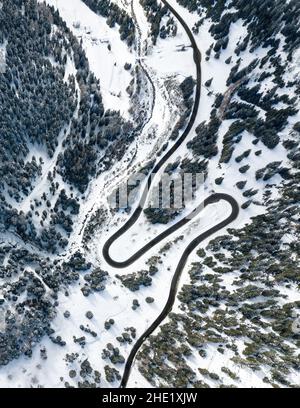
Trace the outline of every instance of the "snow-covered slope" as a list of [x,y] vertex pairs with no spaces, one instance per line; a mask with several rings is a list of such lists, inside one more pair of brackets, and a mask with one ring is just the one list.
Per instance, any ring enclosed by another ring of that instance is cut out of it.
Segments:
[[[4,332],[12,323],[16,308],[13,297],[17,292],[19,305],[34,293],[29,285],[24,292],[19,288],[34,279],[43,296],[37,302],[50,301],[47,324],[36,341],[31,339],[17,359],[0,368],[0,387],[52,387],[85,386],[118,387],[126,360],[135,342],[158,316],[166,303],[173,274],[183,251],[194,238],[230,215],[231,208],[224,200],[208,206],[191,222],[165,239],[132,265],[123,269],[115,269],[104,260],[102,252],[105,241],[128,220],[134,209],[116,211],[109,206],[109,199],[119,186],[146,166],[149,171],[172,145],[171,135],[185,111],[182,82],[190,77],[196,78],[196,67],[188,36],[182,25],[167,10],[160,19],[157,39],[153,37],[147,2],[136,0],[113,1],[134,21],[135,39],[132,46],[121,39],[119,24],[111,24],[110,17],[102,16],[80,0],[46,0],[46,4],[52,7],[50,34],[64,45],[61,54],[48,57],[51,67],[72,90],[68,98],[73,104],[67,119],[60,128],[50,154],[42,143],[28,142],[25,161],[36,169],[31,188],[14,198],[11,185],[4,185],[3,197],[19,214],[10,214],[11,225],[1,231],[1,277],[0,300],[6,296],[3,308],[7,317],[0,324]],[[195,123],[188,136],[154,178],[153,187],[157,185],[166,167],[177,162],[173,174],[177,176],[201,163],[206,173],[205,183],[168,224],[173,225],[214,192],[230,194],[241,206],[240,214],[227,231],[221,230],[201,243],[202,251],[190,255],[178,286],[178,295],[172,313],[140,350],[132,367],[128,385],[136,387],[157,386],[231,386],[243,387],[288,386],[299,383],[299,372],[295,364],[299,333],[290,327],[297,319],[300,301],[296,272],[297,252],[296,206],[300,197],[292,189],[298,176],[299,102],[299,50],[295,49],[286,62],[285,38],[280,31],[274,37],[280,41],[273,60],[273,43],[251,47],[248,36],[250,28],[239,17],[229,25],[224,46],[219,51],[215,50],[218,35],[210,29],[221,18],[236,11],[224,3],[220,16],[214,8],[206,10],[201,1],[193,12],[184,7],[185,1],[168,0],[192,29],[202,57],[202,78],[200,103]],[[117,261],[124,261],[168,227],[162,223],[153,224],[143,211],[137,222],[112,245],[110,255]],[[21,228],[16,232],[12,226],[23,223],[23,217],[31,219],[36,231],[52,243],[60,240],[49,232],[53,223],[64,240],[59,250],[51,251],[52,246],[42,248]],[[267,131],[277,126],[278,143],[270,149]],[[110,123],[107,129],[105,116],[99,119],[102,104]],[[56,12],[65,23],[66,29],[56,24]],[[138,190],[133,207],[137,204],[145,180]],[[80,65],[84,57],[78,50],[84,50],[88,64]],[[271,116],[286,108],[288,115]],[[55,213],[65,218],[55,225]],[[86,159],[82,167],[77,168],[82,156]],[[80,183],[84,174],[88,174],[87,183]],[[28,250],[23,259],[19,251]],[[172,34],[164,35],[170,25]],[[163,8],[162,2],[158,1],[160,13]]]

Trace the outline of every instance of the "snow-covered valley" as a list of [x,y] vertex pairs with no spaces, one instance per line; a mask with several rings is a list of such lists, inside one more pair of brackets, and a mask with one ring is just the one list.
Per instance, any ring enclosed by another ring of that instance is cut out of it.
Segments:
[[[5,332],[14,313],[14,303],[20,277],[28,272],[40,282],[43,300],[55,301],[49,312],[49,328],[36,339],[24,340],[24,352],[0,367],[0,387],[118,387],[129,355],[135,343],[163,310],[168,298],[173,276],[184,249],[197,237],[230,216],[231,206],[223,200],[205,207],[197,217],[153,247],[132,265],[118,270],[105,261],[102,250],[106,241],[131,218],[147,180],[139,186],[133,208],[123,211],[109,208],[110,196],[131,176],[147,169],[147,175],[184,132],[188,122],[195,91],[186,100],[182,84],[191,77],[197,79],[192,47],[185,29],[168,9],[159,22],[160,33],[154,41],[148,2],[136,0],[113,1],[126,14],[126,24],[134,24],[135,32],[133,45],[121,38],[119,24],[110,24],[107,17],[89,6],[89,0],[46,0],[54,14],[58,12],[66,27],[51,17],[50,33],[62,47],[61,56],[50,58],[51,69],[57,69],[66,85],[72,87],[68,100],[72,108],[58,135],[50,154],[42,143],[31,142],[24,163],[38,163],[31,189],[13,195],[11,185],[5,185],[2,194],[9,205],[25,217],[30,212],[31,226],[42,238],[51,234],[45,229],[55,225],[60,233],[51,240],[64,243],[54,251],[52,244],[42,245],[21,229],[1,227],[3,255],[0,297],[2,312],[1,331]],[[168,167],[174,164],[174,175],[203,169],[206,179],[190,201],[166,223],[152,223],[146,212],[142,212],[136,223],[112,244],[110,254],[116,261],[124,261],[181,219],[214,192],[233,196],[240,208],[239,216],[228,226],[209,236],[189,257],[178,284],[177,296],[171,314],[140,349],[131,368],[127,387],[187,386],[288,387],[299,383],[296,349],[300,338],[294,324],[300,310],[300,297],[296,269],[299,258],[297,243],[297,195],[292,196],[297,178],[297,144],[299,133],[299,49],[295,49],[284,71],[285,85],[273,84],[281,78],[269,60],[273,45],[252,47],[249,41],[238,53],[235,48],[247,38],[249,29],[239,17],[229,26],[226,45],[217,57],[213,55],[211,44],[216,42],[210,26],[216,21],[199,6],[193,12],[184,7],[184,1],[168,0],[192,30],[201,55],[201,98],[195,122],[187,137],[154,177],[152,191]],[[86,163],[92,165],[87,183],[77,182],[85,168],[77,170],[76,154],[81,157],[81,141],[93,136],[89,145]],[[280,142],[271,148],[247,119],[253,119],[271,129],[274,122]],[[28,256],[19,272],[11,272],[11,259],[18,256],[17,251],[25,248],[37,258]],[[277,117],[267,122],[270,112],[274,114],[272,98],[282,98],[274,106],[288,111],[283,126]],[[105,115],[113,124],[105,134],[97,120],[102,102]],[[88,62],[82,68],[75,55],[80,45]],[[34,304],[24,302],[31,290],[27,287],[18,298],[29,310]],[[274,33],[281,41],[276,54],[285,57],[283,33]],[[57,221],[53,214],[59,211],[68,211],[65,222]],[[137,125],[128,138],[118,141],[118,135],[131,131],[130,122]],[[174,336],[171,351],[163,349],[168,340],[168,334]],[[68,149],[75,154],[74,167],[65,164],[72,156]],[[254,314],[255,303],[262,311],[260,319]],[[250,352],[250,345],[261,344],[261,349]],[[97,92],[101,92],[102,100],[96,107],[92,104],[99,98]],[[85,122],[85,106],[90,103],[91,107]],[[161,34],[166,26],[171,27],[169,35]],[[278,346],[280,335],[285,349]],[[277,220],[272,218],[275,212],[281,215]],[[60,283],[58,289],[52,281],[57,279]],[[183,116],[183,127],[176,126]],[[86,124],[83,131],[76,122]],[[176,127],[177,138],[170,137]],[[259,91],[249,92],[259,84]],[[266,70],[270,75],[260,79]],[[123,130],[111,136],[118,127]],[[262,224],[260,233],[254,228]],[[204,20],[197,27],[200,15]],[[261,333],[259,340],[253,334]]]

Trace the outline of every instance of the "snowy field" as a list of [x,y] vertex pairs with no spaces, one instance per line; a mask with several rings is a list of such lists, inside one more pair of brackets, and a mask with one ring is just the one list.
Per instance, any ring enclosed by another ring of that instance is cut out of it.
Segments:
[[[46,338],[34,348],[32,358],[22,357],[8,366],[0,368],[0,387],[27,387],[40,385],[46,387],[64,387],[63,377],[66,381],[70,369],[65,359],[66,354],[79,353],[79,362],[88,357],[93,368],[102,372],[101,386],[116,387],[117,383],[110,384],[106,382],[103,373],[104,362],[101,358],[102,349],[109,343],[119,346],[116,337],[128,327],[134,326],[137,330],[137,339],[158,315],[163,308],[168,296],[171,280],[181,254],[189,243],[202,232],[223,220],[230,214],[230,206],[222,201],[204,209],[195,220],[163,241],[131,266],[122,270],[117,270],[107,265],[102,256],[103,243],[129,218],[127,214],[118,213],[111,216],[89,244],[87,259],[110,273],[106,291],[85,298],[80,289],[83,279],[68,289],[69,297],[60,292],[57,314],[52,326],[67,344],[65,348],[59,347]],[[133,142],[124,158],[109,171],[92,181],[82,202],[80,212],[66,253],[62,254],[63,259],[82,247],[82,230],[91,213],[99,208],[108,208],[107,199],[118,185],[152,158],[167,139],[173,126],[179,118],[179,111],[174,101],[176,93],[165,85],[170,78],[178,84],[191,75],[195,78],[195,64],[187,35],[179,24],[176,38],[158,39],[157,46],[151,47],[149,37],[149,26],[138,0],[133,1],[135,13],[142,32],[140,41],[146,54],[139,56],[121,40],[117,28],[109,28],[104,18],[95,14],[81,0],[47,0],[48,4],[54,6],[77,38],[82,41],[91,69],[100,81],[105,109],[118,109],[123,117],[130,119],[131,100],[126,90],[132,78],[131,73],[124,70],[124,63],[131,63],[134,67],[139,57],[149,73],[155,87],[156,97],[152,117],[137,140]],[[230,29],[229,44],[219,60],[202,58],[203,84],[213,77],[211,92],[203,85],[199,110],[195,125],[187,139],[168,162],[191,157],[191,153],[185,145],[195,134],[195,129],[199,123],[209,119],[216,93],[223,93],[227,91],[226,80],[235,61],[228,65],[223,62],[233,53],[238,40],[246,35],[241,21],[237,21]],[[241,178],[237,165],[227,164],[218,165],[220,153],[209,161],[209,176],[204,190],[198,193],[197,204],[214,192],[232,194],[241,205],[246,200],[235,186]],[[123,261],[165,229],[163,225],[150,225],[143,213],[137,223],[112,246],[111,254],[115,260]],[[168,242],[172,242],[171,249],[162,255],[162,261],[150,287],[133,292],[123,287],[115,274],[123,275],[147,269],[147,260],[158,253]],[[255,181],[255,172],[271,161],[286,163],[286,153],[281,144],[271,151],[260,143],[254,148],[262,150],[261,156],[251,155],[251,167],[248,178]],[[248,223],[251,217],[264,212],[264,206],[252,205],[246,210],[241,212],[238,219],[231,224],[231,228],[240,228]],[[196,36],[198,46],[203,56],[213,41],[208,31],[211,22],[206,21]],[[266,386],[262,381],[263,373],[256,374],[242,369],[239,373],[242,387],[250,384],[254,387]],[[44,167],[40,185],[22,204],[22,210],[27,211],[35,194],[40,195],[43,181],[56,161],[57,155]],[[144,387],[149,386],[134,364],[128,387]],[[85,335],[79,327],[82,323],[99,335],[95,338],[86,334],[86,347],[80,348],[74,341],[73,336],[79,337]],[[228,356],[215,353],[215,357],[210,360],[206,368],[216,371],[228,363]],[[197,14],[191,14],[174,0],[168,0],[192,27],[198,18]],[[261,49],[252,54],[243,53],[241,67],[246,66],[256,57],[262,58],[268,50]],[[187,272],[192,263],[200,259],[194,253],[190,258],[180,282],[180,287],[190,279]],[[260,190],[255,200],[263,201],[263,181],[254,182],[246,187]],[[232,122],[227,120],[222,123],[218,145],[221,153],[222,138]],[[235,155],[243,153],[250,145],[245,136],[236,148]],[[119,350],[125,358],[129,355],[132,345],[122,345]],[[41,363],[40,350],[45,345],[49,359]],[[116,321],[110,330],[104,330],[104,322],[111,318]],[[196,371],[200,360],[192,356],[188,362]],[[136,298],[141,306],[137,311],[132,310],[132,302]],[[74,73],[73,61],[68,61],[67,74]],[[214,180],[219,177],[225,177],[221,187],[216,186]],[[202,243],[203,248],[212,238],[227,232],[221,231]],[[145,303],[146,296],[152,296],[156,301],[152,304]],[[90,310],[94,317],[89,321],[84,314]],[[186,209],[182,217],[194,207],[193,202]],[[231,275],[226,275],[227,285],[231,285]],[[63,314],[66,310],[70,312],[70,318],[66,319]],[[178,311],[179,301],[175,302],[174,311]],[[129,4],[120,2],[126,9],[130,10]],[[263,85],[266,92],[269,88],[268,81]],[[272,192],[274,198],[277,192],[275,187]],[[280,181],[274,178],[274,184]],[[121,373],[124,366],[119,366]]]

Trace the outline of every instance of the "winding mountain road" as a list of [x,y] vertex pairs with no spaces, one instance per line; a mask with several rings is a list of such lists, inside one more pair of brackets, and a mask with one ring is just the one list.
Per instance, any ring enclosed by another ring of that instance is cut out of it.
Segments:
[[103,256],[107,263],[113,267],[118,268],[124,268],[132,264],[162,240],[189,222],[199,214],[203,208],[221,200],[227,201],[231,206],[232,210],[230,215],[223,221],[207,230],[201,234],[190,243],[184,251],[177,266],[171,283],[168,300],[162,311],[158,317],[137,341],[134,345],[126,362],[125,368],[120,387],[125,388],[127,384],[133,362],[138,351],[144,342],[164,320],[168,315],[172,309],[175,300],[180,278],[189,256],[196,247],[204,240],[228,225],[236,219],[239,213],[239,205],[233,197],[227,194],[219,193],[213,194],[207,198],[188,215],[156,237],[124,262],[118,262],[112,259],[109,253],[109,249],[114,242],[135,224],[144,208],[149,191],[152,183],[153,177],[162,167],[184,141],[189,134],[195,122],[199,107],[201,92],[201,55],[191,30],[183,19],[171,5],[165,0],[161,0],[178,20],[184,28],[191,42],[193,50],[193,56],[197,72],[195,97],[194,106],[187,127],[181,136],[155,166],[149,176],[138,206],[127,222],[113,235],[108,239],[103,248]]

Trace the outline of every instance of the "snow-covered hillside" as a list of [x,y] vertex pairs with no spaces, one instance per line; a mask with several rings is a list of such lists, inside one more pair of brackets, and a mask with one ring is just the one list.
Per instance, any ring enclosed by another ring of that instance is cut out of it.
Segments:
[[[147,180],[141,182],[131,209],[119,210],[110,207],[110,199],[118,187],[138,172],[149,173],[185,131],[195,100],[195,89],[186,99],[185,86],[196,80],[196,66],[192,47],[186,30],[163,2],[142,0],[103,1],[81,0],[38,0],[32,10],[25,0],[20,8],[5,0],[0,19],[13,19],[12,7],[26,28],[33,14],[37,16],[31,33],[36,50],[32,64],[29,53],[24,58],[28,75],[22,73],[21,63],[13,58],[14,40],[21,47],[20,33],[11,29],[7,22],[0,34],[0,50],[4,43],[9,58],[6,76],[0,73],[1,89],[11,97],[15,108],[15,125],[11,126],[8,118],[14,114],[3,108],[0,145],[3,149],[0,228],[0,307],[3,317],[0,321],[0,387],[118,387],[132,347],[162,311],[167,301],[173,276],[184,249],[198,236],[227,218],[231,212],[230,204],[223,200],[205,207],[197,217],[156,245],[130,266],[118,270],[105,261],[102,250],[106,241],[131,218]],[[186,138],[156,174],[145,207],[150,206],[150,197],[166,170],[176,178],[185,173],[203,173],[206,179],[186,205],[175,212],[155,211],[155,224],[151,211],[142,212],[136,223],[112,244],[109,255],[121,263],[188,214],[201,202],[215,192],[231,195],[240,205],[240,214],[230,225],[205,239],[188,259],[179,282],[176,300],[171,313],[139,350],[131,368],[128,387],[223,387],[289,387],[299,384],[297,319],[300,312],[298,227],[299,135],[299,49],[289,26],[265,33],[264,42],[253,22],[260,11],[253,8],[254,20],[245,22],[240,0],[209,5],[204,1],[168,0],[169,5],[178,12],[192,31],[201,55],[201,98],[194,124]],[[48,50],[43,49],[37,32],[43,32]],[[28,122],[20,113],[27,106],[26,114],[33,119]],[[29,36],[24,45],[31,52]],[[8,159],[16,161],[15,169],[8,163]],[[44,113],[43,106],[49,107],[49,113]]]

